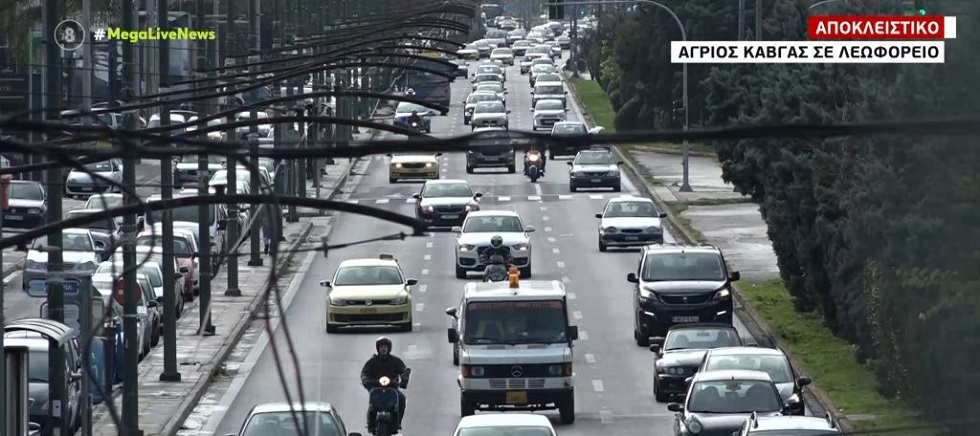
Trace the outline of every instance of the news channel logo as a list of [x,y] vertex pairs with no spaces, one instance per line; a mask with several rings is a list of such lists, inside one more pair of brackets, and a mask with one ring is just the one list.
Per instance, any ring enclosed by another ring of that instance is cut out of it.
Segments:
[[83,26],[77,21],[68,19],[61,22],[57,25],[54,34],[56,44],[63,50],[68,51],[74,51],[80,48],[85,41],[87,35]]

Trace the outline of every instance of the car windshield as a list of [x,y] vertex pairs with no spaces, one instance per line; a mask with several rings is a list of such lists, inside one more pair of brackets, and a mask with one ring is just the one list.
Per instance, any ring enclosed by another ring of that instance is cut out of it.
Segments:
[[[203,155],[207,159],[209,163],[214,163],[221,164],[225,163],[226,159],[224,156],[214,155]],[[197,164],[202,156],[200,155],[189,155],[183,157],[181,161],[183,163],[188,163]]]
[[28,375],[30,383],[45,383],[49,381],[49,372],[48,351],[32,350],[28,354]]
[[32,200],[39,201],[44,199],[43,190],[40,184],[32,183],[11,183],[9,186],[9,199]]
[[497,95],[487,94],[471,94],[467,99],[468,104],[476,103],[486,101],[497,101],[498,99]]
[[486,426],[462,428],[457,432],[457,436],[553,436],[554,434],[549,427],[541,426],[523,426],[502,425],[498,426]]
[[398,268],[393,266],[350,266],[340,268],[333,283],[334,286],[354,286],[377,285],[396,285],[403,284],[404,280]]
[[705,363],[706,370],[745,370],[760,371],[768,373],[774,383],[789,383],[793,382],[792,372],[788,360],[784,356],[774,355],[744,354],[746,355],[734,355],[712,356]]
[[682,253],[658,253],[648,255],[644,262],[642,280],[647,281],[725,281],[724,269],[719,255],[714,253]]
[[112,162],[108,161],[103,161],[101,162],[93,163],[85,165],[85,168],[89,170],[95,172],[109,172],[113,171],[113,166]]
[[725,380],[723,381],[706,381],[696,383],[691,391],[691,395],[686,410],[692,413],[717,413],[736,414],[757,412],[762,413],[782,411],[782,400],[771,383],[763,381],[751,380]]
[[[62,237],[63,251],[87,252],[94,251],[94,247],[88,234],[86,233],[80,233],[76,232],[63,232]],[[33,250],[40,250],[49,246],[48,240],[48,236],[42,236],[34,240],[31,246]]]
[[434,198],[455,197],[472,197],[473,193],[469,185],[464,183],[435,183],[433,184],[427,184],[423,190],[422,195],[424,197]]
[[650,202],[636,201],[622,201],[610,203],[605,211],[603,216],[608,218],[627,217],[635,217],[642,218],[659,216],[659,212],[654,204]]
[[152,287],[162,287],[163,285],[162,271],[158,267],[154,266],[143,265],[138,268],[138,272],[146,275],[147,276]]
[[539,101],[535,107],[535,110],[562,110],[563,106],[561,102],[556,100],[546,100],[542,101]]
[[[190,245],[186,239],[175,237],[173,240],[174,246],[173,255],[180,257],[187,257],[191,256],[192,252]],[[136,244],[138,246],[147,246],[152,247],[162,245],[162,235],[145,235],[138,238]]]
[[500,76],[496,74],[480,74],[475,77],[475,82],[500,82]]
[[[817,429],[786,429],[764,430],[754,430],[750,434],[754,436],[760,435],[765,436],[820,436],[841,435],[840,431],[835,429],[815,430]],[[822,421],[825,426],[827,421]]]
[[411,103],[403,102],[399,103],[396,109],[396,113],[401,114],[410,114],[414,111],[418,112],[420,115],[425,113],[429,110],[423,106],[417,104]]
[[123,198],[120,196],[90,196],[84,208],[89,209],[107,209],[118,208],[123,205]]
[[540,73],[536,80],[540,82],[560,82],[562,78],[558,75],[553,73]]
[[551,95],[562,94],[563,90],[561,86],[537,86],[535,89],[535,94],[544,95]]
[[504,113],[506,110],[503,104],[499,102],[481,102],[475,107],[474,112],[477,113]]
[[742,344],[737,332],[733,329],[729,328],[686,328],[680,330],[670,331],[666,337],[663,349],[666,351],[692,349],[709,349],[723,347],[741,346]]
[[492,232],[511,233],[523,232],[523,227],[519,218],[515,216],[481,216],[467,219],[463,227],[463,232],[480,233]]
[[[172,210],[172,221],[200,222],[199,206],[183,206]],[[148,212],[153,223],[161,223],[163,218],[163,211],[156,211]],[[207,223],[213,223],[215,220],[215,205],[208,205],[208,219]]]
[[[477,86],[476,91],[490,91],[496,93],[503,92],[503,86],[498,83],[485,83]],[[493,100],[496,101],[499,99],[495,97]]]
[[[82,225],[78,225],[74,227],[96,230],[109,231],[114,229],[114,219],[102,219],[104,220],[99,220]],[[77,211],[70,211],[67,215],[68,218],[75,218],[83,216],[90,216],[96,214],[94,213],[81,212],[85,210],[91,211],[97,209],[82,209]]]
[[574,158],[573,163],[575,165],[612,165],[616,164],[616,161],[611,153],[595,152],[581,152]]
[[499,66],[491,65],[487,65],[479,67],[479,73],[482,74],[500,74],[502,70]]
[[587,133],[587,129],[584,125],[576,123],[561,123],[555,125],[553,132],[555,134],[583,134]]
[[490,30],[486,33],[485,37],[489,39],[493,39],[506,38],[507,34],[504,32],[500,30]]
[[499,48],[495,50],[494,50],[492,54],[495,55],[499,55],[510,56],[513,54],[511,50],[506,48]]
[[470,345],[499,343],[508,344],[535,343],[558,343],[567,341],[566,334],[567,319],[565,305],[560,301],[552,300],[550,301],[515,301],[471,302],[466,307],[463,342]]
[[267,412],[254,414],[246,425],[242,436],[263,436],[297,434],[303,433],[297,427],[297,417],[301,427],[305,421],[310,427],[308,432],[309,436],[347,436],[342,433],[339,425],[330,414],[321,412],[305,412],[305,416],[287,411],[281,412]]

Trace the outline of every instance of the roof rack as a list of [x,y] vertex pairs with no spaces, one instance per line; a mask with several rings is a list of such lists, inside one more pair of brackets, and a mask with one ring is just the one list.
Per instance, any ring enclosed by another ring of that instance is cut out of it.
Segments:
[[379,259],[384,260],[395,260],[395,259],[394,255],[390,254],[380,254],[379,257]]
[[831,428],[834,429],[838,428],[837,422],[835,420],[830,412],[826,412],[826,419]]

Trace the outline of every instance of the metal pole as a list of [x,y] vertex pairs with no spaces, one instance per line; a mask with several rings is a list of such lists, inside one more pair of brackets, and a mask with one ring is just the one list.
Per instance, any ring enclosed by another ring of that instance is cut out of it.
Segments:
[[[92,436],[92,377],[90,373],[92,368],[90,347],[82,347],[82,362],[81,399],[80,407],[82,436]],[[92,323],[93,319],[92,302],[93,292],[91,276],[83,276],[79,287],[81,308],[80,329],[82,344],[91,344],[93,340],[93,332]]]
[[[240,240],[240,212],[238,203],[233,202],[228,205],[228,229],[226,266],[228,287],[223,295],[230,296],[242,296],[238,281],[238,248]],[[238,165],[235,154],[229,154],[226,158],[226,173],[227,177],[226,194],[231,195],[238,194],[236,169]],[[230,129],[226,134],[226,141],[233,144],[236,138],[235,129]],[[234,115],[227,118],[228,125],[234,122]]]
[[[178,296],[172,280],[164,280],[164,309],[163,330],[164,368],[159,377],[160,382],[178,382],[182,380],[177,368],[176,347],[176,304]],[[164,253],[163,277],[174,277],[173,264],[174,231],[173,224],[173,211],[166,208],[163,212],[162,240]],[[158,83],[161,88],[169,87],[170,57],[169,40],[161,38],[158,42]],[[173,198],[173,158],[169,156],[161,160],[161,197],[165,200]],[[165,32],[170,27],[168,0],[160,0],[157,4],[158,27]],[[167,137],[171,133],[167,128],[170,124],[170,108],[164,100],[161,106],[161,115],[160,124],[162,128],[161,136]],[[168,140],[165,145],[172,147]]]
[[[60,118],[61,96],[60,58],[61,52],[56,40],[55,30],[60,19],[60,2],[56,0],[46,0],[42,11],[45,28],[45,85],[44,92],[45,100],[42,106],[46,109],[45,120],[56,122]],[[63,407],[66,395],[64,359],[49,359],[49,406],[51,434],[57,436],[68,436],[68,429],[64,420]],[[48,201],[47,220],[49,224],[63,220],[63,175],[61,166],[49,169],[46,173]],[[59,276],[63,268],[63,233],[59,230],[50,232],[47,237],[49,247],[48,258],[48,276]],[[47,303],[49,318],[55,321],[64,323],[64,288],[61,282],[51,284],[48,291]],[[47,142],[56,139],[57,132],[46,132]]]
[[29,411],[30,407],[29,390],[29,348],[22,346],[9,346],[4,348],[5,356],[5,366],[9,369],[3,376],[9,389],[4,410],[0,411],[6,418],[6,425],[3,429],[3,434],[20,436],[27,435],[29,427]]
[[[91,38],[86,38],[82,48],[83,73],[82,80],[82,107],[85,109],[90,109],[92,105],[93,68],[92,66],[93,48]],[[82,24],[86,33],[90,32],[92,27],[91,18],[91,0],[82,0]]]
[[762,41],[762,0],[755,0],[755,37],[756,41]]
[[235,18],[234,0],[225,0],[226,14],[226,34],[224,42],[224,52],[220,61],[223,65],[230,57],[234,48],[234,40],[235,34],[234,30]]
[[[211,226],[217,216],[218,205],[202,205],[198,207],[199,226],[198,228],[201,241],[200,254],[199,295],[199,335],[210,336],[215,335],[215,329],[211,322],[211,282],[213,274],[217,271],[217,266],[212,262],[218,258],[213,256],[216,247],[220,254],[225,248],[216,246],[217,241],[212,239]],[[212,69],[206,73],[211,80],[207,80],[208,87],[195,87],[195,93],[199,95],[206,93],[205,89],[214,89],[216,73],[213,69],[217,66],[219,58],[216,52],[223,44],[214,43],[214,50],[208,50],[208,43],[202,40],[198,42],[197,71]],[[198,196],[209,196],[209,159],[207,155],[198,155]],[[198,26],[202,26],[205,21],[205,15],[204,1],[198,1],[196,10]],[[199,111],[200,116],[206,113],[205,108],[212,105],[203,104]],[[219,3],[215,1],[212,5],[216,16]]]
[[[253,62],[250,68],[251,77],[253,81],[258,81],[258,66],[253,63],[261,59],[261,42],[259,18],[259,0],[249,0],[248,6],[249,18],[249,31],[251,47],[249,59]],[[266,227],[255,225],[267,218],[260,212],[264,212],[268,209],[263,204],[260,211],[260,206],[253,203],[250,207],[250,214],[253,224],[249,226],[250,242],[250,258],[247,266],[263,266],[260,250],[260,235],[261,229]],[[256,153],[259,147],[258,140],[258,125],[254,124],[249,127],[249,144],[252,151],[250,161],[251,167],[258,168],[259,161]],[[253,195],[259,193],[259,172],[252,170],[250,176],[250,191]],[[250,112],[251,120],[257,120],[259,115],[254,106]],[[251,99],[254,103],[258,96],[257,91],[253,90]]]
[[[286,181],[287,195],[295,196],[298,189],[296,186],[296,175],[295,160],[285,160],[286,174]],[[286,222],[298,222],[298,212],[296,206],[292,204],[288,206]],[[293,86],[287,83],[286,92],[287,97],[291,97],[295,95]],[[287,128],[291,129],[296,124],[289,124]]]
[[744,32],[745,32],[745,0],[738,0],[738,30],[737,37],[739,41],[743,41],[745,38]]
[[[8,428],[8,423],[12,415],[7,414],[8,388],[6,374],[6,355],[4,339],[4,334],[0,331],[0,430],[4,430],[0,434],[13,434],[6,431]],[[0,327],[5,326],[4,309],[5,311],[4,298],[5,284],[3,279],[0,277]],[[10,175],[1,175],[0,182],[4,184],[0,187],[0,195],[8,196]],[[0,265],[3,265],[3,250],[0,250]],[[2,235],[3,227],[2,219],[0,219],[0,235]],[[6,204],[0,206],[6,208]]]

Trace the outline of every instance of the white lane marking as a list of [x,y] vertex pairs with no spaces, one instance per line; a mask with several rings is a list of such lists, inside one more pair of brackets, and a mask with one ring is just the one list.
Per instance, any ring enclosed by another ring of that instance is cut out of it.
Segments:
[[592,354],[585,354],[584,357],[587,363],[591,364],[595,364],[596,362],[595,356]]
[[579,334],[579,339],[582,340],[588,340],[588,335],[586,331],[580,331]]
[[558,240],[554,237],[549,237],[551,236],[547,237],[547,241],[553,243],[557,241]]
[[9,283],[13,280],[18,277],[18,275],[22,273],[19,269],[18,271],[14,271],[9,274],[5,277],[4,276],[3,282],[5,285]]
[[540,196],[543,195],[541,185],[539,184],[534,184],[535,192],[539,198],[540,200]]
[[413,198],[407,198],[405,202],[407,204],[415,203],[417,201]]
[[607,410],[602,410],[599,412],[601,423],[606,424],[612,423],[613,419],[613,415],[611,411]]
[[538,195],[529,195],[527,199],[529,200],[527,201],[541,201],[542,197]]
[[547,209],[547,207],[545,206],[540,206],[540,210],[542,211],[546,211]]
[[574,300],[577,298],[576,295],[572,292],[568,292],[567,291],[566,296],[569,300]]
[[546,226],[545,228],[544,226],[544,230],[547,232],[549,232],[553,231],[552,227],[550,227]]
[[545,221],[549,221],[549,217],[547,216],[542,216],[542,220]]
[[387,204],[389,201],[389,199],[379,199],[374,202],[377,204]]
[[577,320],[581,320],[582,319],[582,315],[581,311],[573,311],[572,316],[573,314],[573,318]]
[[423,275],[427,275],[429,274],[429,270],[427,269],[422,269],[421,274]]
[[592,194],[588,196],[590,197],[588,198],[593,199],[603,199],[603,195],[601,194]]
[[356,204],[360,201],[358,200],[347,200],[347,203],[354,204]]
[[510,201],[511,199],[511,197],[507,196],[498,196],[497,199],[502,202]]
[[557,248],[553,248],[552,250],[555,255],[560,254],[560,249]]
[[446,173],[448,172],[448,168],[443,168],[442,167],[441,172]]
[[562,261],[556,261],[556,267],[564,269],[565,267],[565,263]]
[[424,309],[424,303],[417,303],[415,307],[415,311],[418,312],[422,312]]
[[426,254],[425,256],[424,254],[424,260],[427,261],[431,260],[431,256],[430,254]]
[[558,197],[561,200],[569,200],[573,199],[573,197],[572,195],[564,194],[559,194]]
[[426,248],[433,248],[433,242],[429,241],[427,242],[426,243]]
[[565,283],[570,283],[570,278],[566,276],[563,276],[561,279],[562,282]]
[[419,287],[418,289],[420,293],[426,293],[427,291],[427,285],[423,284],[424,285],[419,285]]
[[592,382],[593,388],[595,392],[604,392],[604,386],[602,380],[598,379],[593,379]]

